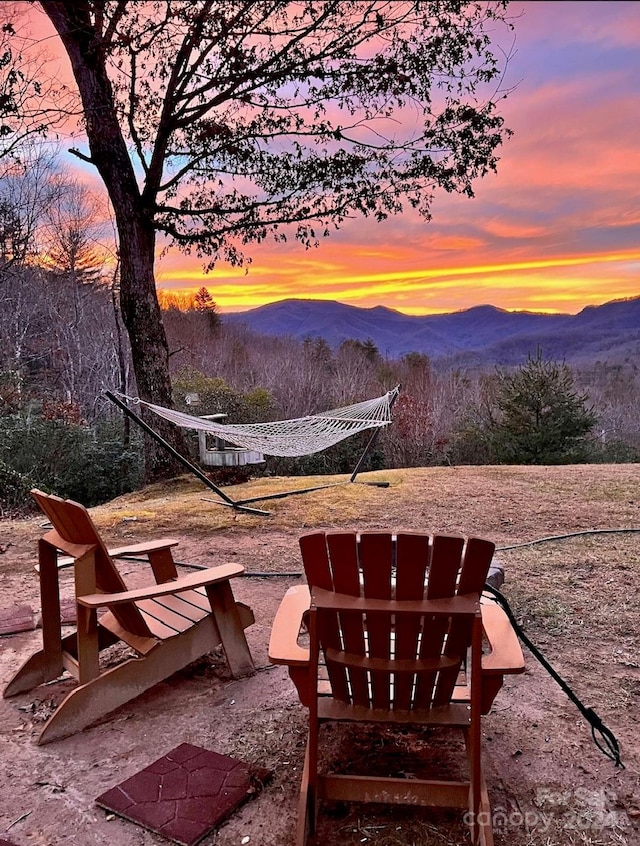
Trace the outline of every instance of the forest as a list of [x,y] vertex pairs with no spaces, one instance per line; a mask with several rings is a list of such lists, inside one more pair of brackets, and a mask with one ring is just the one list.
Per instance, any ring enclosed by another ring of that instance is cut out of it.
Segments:
[[[197,291],[159,293],[169,346],[174,405],[187,411],[186,395],[196,393],[200,401],[196,414],[225,413],[229,423],[286,419],[376,397],[398,384],[402,386],[391,427],[383,433],[370,457],[368,469],[455,464],[617,462],[640,461],[640,389],[637,365],[633,360],[594,361],[579,367],[547,359],[543,350],[527,350],[528,363],[516,368],[460,368],[415,352],[394,360],[383,356],[372,341],[347,340],[334,350],[324,340],[261,336],[240,325],[227,324],[215,305],[215,292],[204,287]],[[28,166],[6,173],[0,184],[0,439],[0,507],[5,514],[23,507],[34,484],[93,505],[142,484],[142,435],[103,394],[108,389],[136,396],[131,356],[120,313],[118,265],[96,196],[62,172],[54,159],[35,148]],[[274,474],[350,473],[364,443],[357,436],[327,451],[300,459],[269,458],[252,472]],[[239,480],[233,473],[218,482]],[[198,458],[194,437],[192,458]]]

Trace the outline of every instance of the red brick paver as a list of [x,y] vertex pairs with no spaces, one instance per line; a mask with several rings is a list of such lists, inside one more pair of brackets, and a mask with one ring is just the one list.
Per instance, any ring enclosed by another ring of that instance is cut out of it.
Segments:
[[98,805],[184,846],[193,846],[234,811],[248,796],[257,791],[270,774],[266,769],[258,771],[242,761],[185,743],[179,746],[135,775],[95,799]]

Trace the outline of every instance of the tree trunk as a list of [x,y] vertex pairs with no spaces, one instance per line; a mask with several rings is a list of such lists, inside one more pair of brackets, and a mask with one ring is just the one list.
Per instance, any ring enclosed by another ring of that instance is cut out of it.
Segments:
[[[75,152],[97,168],[108,192],[115,214],[119,241],[121,282],[120,295],[123,318],[130,341],[133,367],[139,398],[164,406],[171,406],[172,400],[168,361],[168,347],[155,287],[154,266],[155,257],[154,196],[144,198],[140,190],[119,122],[100,34],[96,32],[90,16],[89,4],[75,0],[41,0],[40,4],[58,32],[70,60],[82,102],[91,157]],[[145,475],[147,482],[176,474],[179,465],[152,439],[145,436]],[[159,418],[151,423],[180,453],[185,451],[182,432]]]
[[[154,265],[155,257],[155,232],[152,224],[131,211],[126,217],[128,225],[121,227],[118,223],[120,254],[120,302],[123,319],[129,338],[138,396],[143,399],[160,405],[171,406],[172,400],[168,361],[168,347],[155,287]],[[147,481],[174,476],[180,469],[170,455],[151,438],[145,435],[145,476]],[[184,452],[185,446],[181,431],[162,418],[154,416],[148,423],[154,428],[180,452]]]

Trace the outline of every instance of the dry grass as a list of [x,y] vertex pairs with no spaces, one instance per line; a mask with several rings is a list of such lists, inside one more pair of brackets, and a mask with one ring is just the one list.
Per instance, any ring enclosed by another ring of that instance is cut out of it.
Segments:
[[[119,498],[94,512],[105,528],[133,515],[142,523],[153,523],[154,529],[176,527],[177,520],[185,530],[206,533],[231,527],[272,531],[318,526],[385,525],[427,526],[434,530],[473,531],[491,535],[499,544],[533,539],[541,535],[597,528],[631,527],[639,524],[640,488],[638,465],[582,465],[566,467],[461,467],[396,470],[362,474],[355,484],[348,484],[348,477],[324,477],[262,478],[224,490],[236,500],[341,481],[345,484],[308,494],[256,504],[272,512],[267,518],[235,512],[219,504],[214,492],[208,492],[198,480],[185,477]],[[378,488],[366,482],[389,482],[389,488]]]

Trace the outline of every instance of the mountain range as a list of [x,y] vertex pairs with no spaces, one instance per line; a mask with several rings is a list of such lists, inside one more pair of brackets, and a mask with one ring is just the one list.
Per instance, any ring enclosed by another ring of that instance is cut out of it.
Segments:
[[230,325],[246,325],[251,331],[265,335],[297,338],[322,338],[334,349],[347,339],[363,341],[372,340],[382,355],[394,360],[412,352],[424,353],[433,359],[447,359],[459,364],[520,364],[540,349],[545,357],[577,363],[586,363],[599,360],[613,362],[640,355],[640,297],[611,301],[598,306],[588,306],[575,315],[506,311],[491,305],[482,305],[447,314],[412,316],[381,306],[361,308],[334,301],[288,299],[241,312],[222,314],[223,322]]

